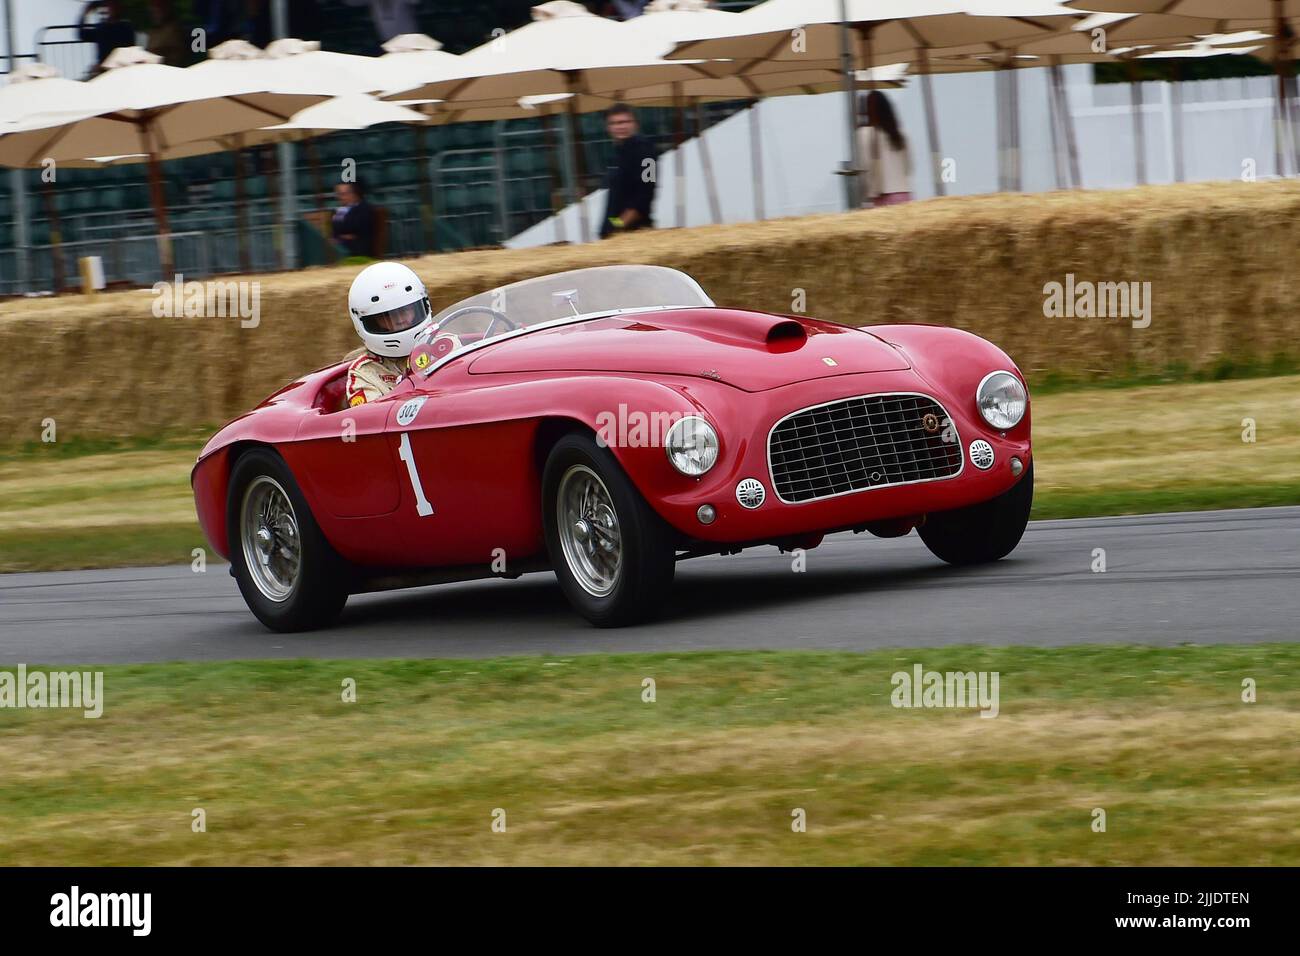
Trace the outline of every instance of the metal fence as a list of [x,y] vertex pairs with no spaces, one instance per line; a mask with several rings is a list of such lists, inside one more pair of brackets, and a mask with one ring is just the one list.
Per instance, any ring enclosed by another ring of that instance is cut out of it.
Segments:
[[46,26],[37,31],[35,39],[36,59],[56,67],[62,76],[72,79],[85,79],[99,62],[95,43],[84,41],[80,38],[80,27],[74,24]]

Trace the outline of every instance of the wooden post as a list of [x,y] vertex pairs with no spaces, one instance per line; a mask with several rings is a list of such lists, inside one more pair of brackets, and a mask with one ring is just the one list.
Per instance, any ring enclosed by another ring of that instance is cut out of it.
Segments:
[[1058,106],[1059,115],[1062,121],[1072,188],[1082,188],[1082,184],[1074,123],[1060,67],[1059,60],[1054,60],[1050,67],[1051,81],[1054,88]]
[[151,142],[148,154],[148,170],[151,194],[158,230],[158,247],[161,273],[164,280],[169,281],[175,273],[174,259],[166,205],[166,199],[161,170],[161,164]]
[[233,154],[235,187],[235,218],[239,268],[242,274],[251,272],[251,261],[248,238],[246,194],[242,134],[235,137]]
[[720,224],[722,220],[719,199],[710,156],[705,137],[705,126],[702,106],[697,98],[695,105],[697,138],[703,175],[713,224]]
[[918,50],[923,103],[925,112],[928,144],[931,160],[931,170],[936,196],[946,196],[946,185],[943,180],[942,161],[936,112],[933,98],[932,81],[928,51],[924,46]]
[[45,180],[42,168],[41,183],[41,191],[47,217],[50,224],[50,236],[52,260],[52,278],[53,290],[56,294],[63,291],[64,281],[64,261],[60,223],[54,195],[54,188],[52,183]]
[[1144,118],[1142,114],[1143,96],[1137,65],[1132,59],[1127,61],[1134,139],[1135,168],[1137,185],[1147,184],[1145,145],[1145,129]]
[[567,104],[572,140],[572,151],[577,212],[579,216],[581,241],[585,243],[591,241],[590,230],[585,208],[586,186],[586,167],[582,144],[581,128],[577,106],[577,91],[573,90]]

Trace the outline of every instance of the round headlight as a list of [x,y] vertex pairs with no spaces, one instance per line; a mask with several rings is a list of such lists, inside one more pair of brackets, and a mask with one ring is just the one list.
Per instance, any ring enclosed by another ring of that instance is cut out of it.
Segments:
[[1007,430],[1017,425],[1023,417],[1027,406],[1027,394],[1024,386],[1017,377],[1007,371],[996,371],[983,378],[977,390],[977,404],[984,419],[993,427],[999,430]]
[[665,440],[665,448],[669,459],[674,468],[684,475],[696,477],[704,474],[716,463],[719,451],[718,437],[711,425],[701,417],[689,416],[676,421],[669,430]]

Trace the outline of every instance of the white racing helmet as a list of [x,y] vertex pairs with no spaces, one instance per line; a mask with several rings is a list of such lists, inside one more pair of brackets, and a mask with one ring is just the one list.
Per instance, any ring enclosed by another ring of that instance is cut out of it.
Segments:
[[431,326],[433,316],[424,285],[415,272],[406,266],[395,262],[380,262],[368,266],[355,277],[349,292],[349,313],[356,331],[369,351],[381,355],[400,358],[409,356],[417,342],[417,338]]

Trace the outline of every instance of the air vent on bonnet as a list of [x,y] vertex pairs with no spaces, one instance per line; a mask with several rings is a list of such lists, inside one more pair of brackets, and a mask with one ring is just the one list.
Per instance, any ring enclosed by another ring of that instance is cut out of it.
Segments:
[[800,323],[794,320],[784,320],[777,322],[770,327],[765,338],[767,344],[774,346],[796,347],[806,341],[807,335],[805,327]]

